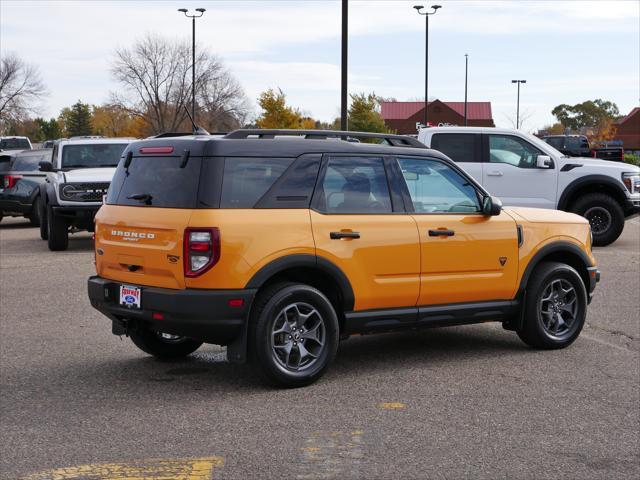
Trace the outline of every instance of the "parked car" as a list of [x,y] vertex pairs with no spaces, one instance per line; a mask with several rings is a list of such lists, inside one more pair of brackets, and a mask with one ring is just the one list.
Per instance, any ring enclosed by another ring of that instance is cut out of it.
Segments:
[[7,171],[3,173],[0,186],[0,219],[5,216],[11,216],[16,217],[21,216],[29,219],[32,225],[39,226],[40,222],[39,214],[40,208],[39,186],[45,179],[45,173],[39,170],[39,162],[51,159],[52,149],[42,149],[40,150],[26,150],[13,155]]
[[583,135],[550,135],[542,138],[557,150],[566,155],[572,157],[589,157],[620,162],[624,161],[624,147],[596,147],[591,145],[587,137]]
[[549,144],[533,136],[516,130],[485,127],[435,127],[420,130],[418,139],[427,146],[442,152],[454,160],[490,192],[500,197],[506,205],[545,208],[569,211],[583,216],[589,220],[593,232],[595,245],[603,246],[614,242],[624,230],[625,219],[640,213],[640,168],[629,164],[590,158],[574,158],[564,155]]
[[32,146],[30,141],[28,137],[22,136],[2,136],[0,139],[0,151],[5,152],[10,151],[14,151],[31,150]]
[[95,214],[102,204],[102,198],[106,194],[115,169],[125,148],[131,140],[127,138],[107,138],[103,139],[94,139],[62,140],[53,147],[52,160],[40,162],[40,170],[46,173],[46,181],[40,186],[39,193],[42,200],[39,204],[40,226],[40,235],[43,240],[47,240],[49,249],[55,251],[67,249],[69,233],[85,230],[93,231],[93,221]]
[[[142,351],[160,358],[185,357],[205,342],[226,345],[228,360],[240,363],[248,358],[272,383],[284,386],[302,386],[317,380],[335,357],[339,339],[354,334],[498,321],[532,347],[544,349],[564,348],[576,339],[584,323],[587,305],[600,275],[591,251],[590,225],[583,217],[569,213],[527,208],[502,209],[501,204],[454,162],[410,137],[370,133],[319,131],[238,130],[221,137],[203,135],[145,140],[130,144],[119,164],[105,203],[96,216],[95,253],[97,274],[87,280],[90,303],[110,319],[114,335],[128,335]],[[347,141],[357,137],[366,140],[381,138],[387,145]]]

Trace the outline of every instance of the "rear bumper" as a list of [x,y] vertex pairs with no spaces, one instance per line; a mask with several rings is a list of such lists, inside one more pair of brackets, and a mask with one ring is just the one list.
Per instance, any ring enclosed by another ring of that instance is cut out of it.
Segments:
[[[205,290],[193,289],[177,290],[129,284],[141,288],[141,309],[132,309],[119,305],[119,288],[122,283],[94,276],[88,279],[88,293],[91,305],[114,322],[114,333],[120,334],[125,333],[128,328],[133,328],[141,322],[160,332],[190,337],[205,342],[226,345],[244,334],[250,309],[256,290],[251,289],[229,290]],[[228,304],[232,300],[242,299],[242,305],[234,308]],[[154,318],[154,313],[163,315],[161,320]]]
[[12,200],[0,199],[0,212],[15,213],[23,215],[27,215],[31,213],[32,207],[32,203],[21,203],[20,201]]

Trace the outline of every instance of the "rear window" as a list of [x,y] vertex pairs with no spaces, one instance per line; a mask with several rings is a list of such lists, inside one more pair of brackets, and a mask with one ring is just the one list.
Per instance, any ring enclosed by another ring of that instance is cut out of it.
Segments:
[[564,137],[547,137],[549,138],[545,138],[546,143],[547,143],[555,148],[559,150],[563,148],[564,141]]
[[121,156],[127,145],[126,143],[116,144],[95,143],[93,144],[68,144],[63,146],[61,168],[81,168],[104,167],[113,167],[117,166]]
[[226,158],[225,161],[220,208],[252,208],[269,189],[293,161],[293,158]]
[[50,160],[52,155],[50,150],[45,152],[41,152],[24,154],[20,154],[15,157],[13,161],[11,166],[11,170],[18,171],[35,171],[39,169],[39,162],[46,160]]
[[444,133],[440,134],[434,134],[431,141],[431,148],[440,151],[456,162],[481,162],[479,154],[480,150],[479,146],[480,138],[480,134],[463,134]]
[[202,161],[201,157],[191,157],[182,168],[182,157],[133,157],[127,172],[122,163],[118,168],[110,186],[107,197],[107,204],[133,206],[145,206],[167,208],[196,208],[201,165]]
[[27,139],[15,138],[0,139],[0,149],[4,150],[23,149],[31,149],[31,145]]

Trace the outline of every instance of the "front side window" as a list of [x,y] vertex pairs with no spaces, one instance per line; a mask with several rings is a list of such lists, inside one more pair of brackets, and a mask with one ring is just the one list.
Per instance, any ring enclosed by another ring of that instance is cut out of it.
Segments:
[[536,168],[537,158],[542,152],[532,145],[524,140],[514,136],[506,135],[489,135],[489,161],[492,163],[506,163],[521,168]]
[[392,207],[388,185],[382,158],[358,157],[335,157],[329,159],[325,175],[321,186],[320,199],[320,210],[328,213],[359,214],[392,213]]
[[399,158],[398,162],[401,169],[416,213],[476,213],[481,211],[481,206],[477,190],[469,180],[445,163],[439,161],[426,159]]
[[62,147],[62,155],[61,168],[79,168],[114,167],[118,165],[121,156],[127,145],[126,143],[118,144],[95,143],[93,144],[67,144]]
[[442,152],[457,163],[464,162],[480,162],[479,151],[480,134],[443,133],[433,135],[431,143],[431,148]]

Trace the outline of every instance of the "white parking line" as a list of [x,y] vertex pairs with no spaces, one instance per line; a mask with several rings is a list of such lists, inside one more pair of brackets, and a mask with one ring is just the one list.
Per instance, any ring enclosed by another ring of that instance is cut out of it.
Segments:
[[583,332],[580,336],[586,338],[600,344],[615,348],[616,349],[629,353],[633,354],[636,353],[635,351],[606,341],[590,335],[586,333]]

